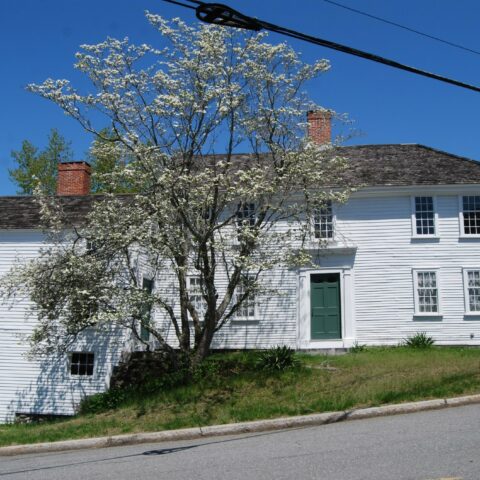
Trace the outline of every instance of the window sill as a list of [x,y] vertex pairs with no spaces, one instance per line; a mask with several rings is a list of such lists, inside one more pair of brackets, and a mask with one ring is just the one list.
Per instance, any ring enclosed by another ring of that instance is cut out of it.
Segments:
[[459,237],[459,240],[480,240],[480,235],[476,234],[469,235],[465,234],[461,234]]
[[468,320],[480,320],[480,311],[478,312],[468,312],[464,313],[464,318]]
[[443,314],[439,313],[415,313],[413,316],[413,320],[416,321],[441,321],[443,318]]
[[440,240],[440,236],[438,235],[412,235],[411,240],[414,241],[419,241],[417,240],[423,241],[421,240],[428,241],[438,241]]
[[254,317],[250,318],[246,317],[236,317],[231,319],[231,321],[234,323],[259,323],[260,320],[258,318]]
[[355,253],[357,249],[357,245],[351,245],[337,241],[334,239],[330,239],[326,241],[322,240],[310,241],[305,244],[304,248],[309,251],[313,251],[320,250],[325,252],[338,253]]

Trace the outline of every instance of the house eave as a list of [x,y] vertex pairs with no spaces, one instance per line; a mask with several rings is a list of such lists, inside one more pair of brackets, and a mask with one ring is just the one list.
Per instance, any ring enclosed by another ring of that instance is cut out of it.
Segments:
[[370,197],[377,196],[382,197],[396,195],[410,195],[422,193],[422,195],[437,195],[441,194],[450,195],[454,195],[460,193],[470,192],[475,193],[478,195],[480,191],[480,184],[476,183],[468,184],[455,184],[441,185],[437,184],[413,185],[388,185],[361,187],[352,192],[351,197],[355,198]]

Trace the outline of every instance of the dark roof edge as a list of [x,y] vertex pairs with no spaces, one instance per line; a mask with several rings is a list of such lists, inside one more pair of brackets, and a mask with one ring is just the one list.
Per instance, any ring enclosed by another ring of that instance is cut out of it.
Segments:
[[449,156],[454,157],[458,159],[463,160],[474,163],[478,165],[480,162],[480,160],[476,160],[471,158],[459,155],[419,143],[388,143],[384,144],[372,144],[350,145],[340,145],[333,147],[341,149],[346,148],[350,149],[359,148],[367,148],[384,147],[407,146],[418,147],[438,153]]
[[468,162],[472,162],[477,165],[479,164],[479,160],[477,160],[467,157],[455,154],[442,150],[432,147],[421,144],[415,144],[418,146],[431,151],[438,153],[444,154],[449,156],[454,157],[460,160],[463,160]]

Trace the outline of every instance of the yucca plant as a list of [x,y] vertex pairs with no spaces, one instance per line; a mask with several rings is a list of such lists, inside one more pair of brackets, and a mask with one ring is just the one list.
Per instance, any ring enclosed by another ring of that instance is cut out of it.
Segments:
[[278,371],[282,371],[300,366],[300,361],[297,357],[295,351],[289,347],[284,345],[285,346],[276,346],[264,351],[260,352],[256,364],[257,368],[263,370]]
[[426,334],[426,332],[418,332],[412,336],[408,337],[404,340],[404,345],[411,348],[430,348],[435,343],[434,339]]
[[301,362],[296,355],[295,350],[285,345],[279,345],[259,353],[257,363],[256,361],[256,366],[259,370],[282,371],[292,368],[299,367]]

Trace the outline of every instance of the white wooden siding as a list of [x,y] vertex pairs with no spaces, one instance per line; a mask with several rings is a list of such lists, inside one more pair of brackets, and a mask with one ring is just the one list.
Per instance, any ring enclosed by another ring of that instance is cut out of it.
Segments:
[[[274,293],[257,295],[256,302],[256,315],[254,319],[242,320],[233,318],[215,335],[212,347],[220,349],[227,348],[237,349],[254,348],[264,348],[281,344],[285,344],[295,347],[296,343],[296,332],[297,324],[296,303],[298,273],[294,270],[278,268],[265,274],[264,279],[275,289]],[[157,277],[155,287],[165,294],[167,292],[177,315],[179,315],[179,308],[173,273],[165,271]],[[176,345],[177,341],[173,327],[167,315],[162,311],[156,311],[153,316],[170,344]],[[226,286],[226,277],[220,276],[217,287],[221,296]]]
[[[410,215],[411,208],[409,195],[387,197],[355,198],[338,210],[337,226],[347,238],[358,247],[354,264],[355,276],[355,311],[357,342],[368,344],[396,344],[417,331],[425,331],[441,344],[471,344],[480,345],[480,315],[477,319],[465,317],[462,267],[475,265],[480,253],[480,241],[476,239],[459,239],[458,195],[437,196],[438,220],[438,239],[412,239]],[[414,316],[414,287],[412,269],[437,268],[442,316],[435,318]]]
[[[360,343],[372,345],[386,344],[395,345],[408,336],[424,330],[440,344],[461,344],[480,345],[480,316],[465,316],[462,268],[479,266],[480,262],[480,238],[460,239],[458,195],[463,194],[461,189],[437,196],[438,232],[439,238],[412,238],[411,213],[411,196],[419,193],[402,188],[401,194],[396,194],[393,186],[389,193],[380,196],[354,195],[347,204],[335,207],[338,244],[331,245],[317,255],[317,263],[324,268],[351,268],[354,279],[354,292],[349,292],[353,305],[355,340]],[[278,291],[278,295],[265,295],[258,298],[257,320],[253,321],[230,321],[216,336],[213,344],[214,348],[263,348],[279,344],[297,346],[298,332],[299,272],[294,270],[278,269],[264,274],[263,278]],[[443,315],[437,317],[414,316],[414,289],[412,269],[438,268],[439,292]],[[163,323],[171,341],[175,342],[173,330],[162,314],[157,312],[156,318],[159,323]],[[176,295],[171,276],[169,281],[172,296]],[[161,289],[165,288],[165,276],[158,281]],[[340,346],[334,342],[324,342],[325,347]],[[321,348],[322,342],[315,342],[312,348]],[[324,255],[334,248],[335,255]]]
[[[343,292],[352,301],[350,330],[358,343],[373,345],[387,344],[394,345],[418,331],[425,331],[440,344],[459,344],[480,345],[480,316],[466,316],[462,269],[480,266],[480,238],[460,238],[458,195],[462,195],[462,187],[449,187],[448,192],[431,188],[431,194],[437,197],[438,238],[412,239],[411,214],[411,196],[417,194],[414,189],[394,188],[380,197],[359,192],[345,205],[335,207],[337,241],[317,256],[317,268],[349,270],[351,292]],[[70,377],[66,357],[45,361],[27,361],[23,354],[28,350],[19,335],[30,333],[36,319],[24,319],[28,302],[22,301],[9,310],[5,305],[0,305],[0,421],[12,420],[15,412],[27,412],[67,414],[73,413],[81,397],[105,389],[113,365],[117,363],[122,350],[122,337],[119,333],[105,336],[87,335],[81,340],[86,350],[95,352],[95,375],[91,377]],[[262,276],[277,293],[257,296],[257,317],[253,320],[232,320],[215,336],[213,348],[264,348],[280,344],[295,347],[299,344],[299,298],[303,298],[299,286],[299,269],[276,268]],[[414,315],[414,287],[412,269],[436,268],[438,276],[442,316],[424,318]],[[41,233],[33,231],[0,231],[0,274],[8,272],[17,257],[24,259],[34,257],[43,243]],[[156,286],[176,301],[177,295],[172,271],[164,270],[156,279]],[[171,343],[175,345],[176,339],[170,321],[158,310],[154,317]],[[312,349],[324,345],[328,348],[333,344],[317,342]],[[141,268],[147,271],[147,267],[140,262]],[[303,349],[309,344],[301,343]]]
[[[26,300],[19,300],[12,305],[0,304],[0,423],[14,420],[15,412],[26,413],[69,415],[74,413],[80,401],[84,396],[103,391],[107,387],[113,365],[117,364],[123,348],[122,336],[120,332],[114,332],[98,334],[93,332],[85,333],[72,348],[71,351],[87,351],[95,353],[94,376],[71,376],[67,354],[43,359],[30,360],[26,358],[28,347],[24,337],[32,331],[35,321],[34,317],[26,318],[30,303]],[[9,271],[16,259],[23,260],[35,257],[43,243],[43,237],[38,231],[0,231],[0,276]]]

